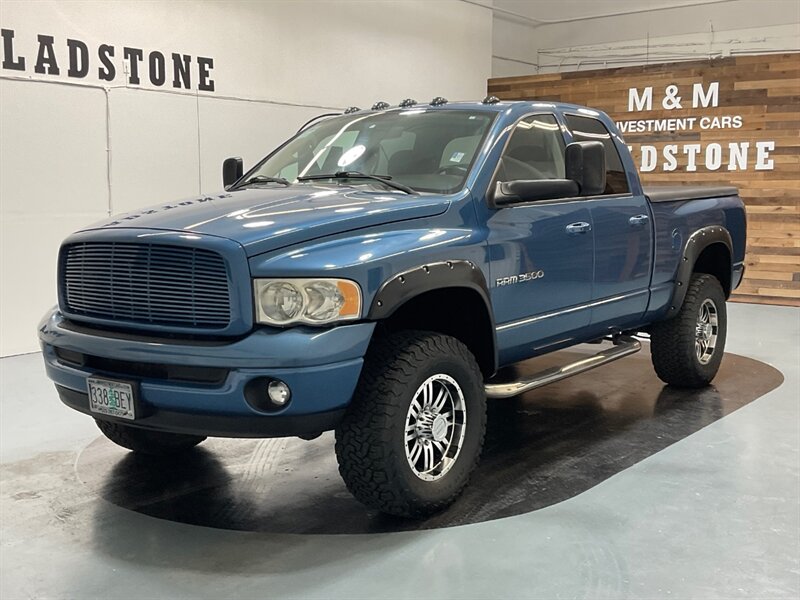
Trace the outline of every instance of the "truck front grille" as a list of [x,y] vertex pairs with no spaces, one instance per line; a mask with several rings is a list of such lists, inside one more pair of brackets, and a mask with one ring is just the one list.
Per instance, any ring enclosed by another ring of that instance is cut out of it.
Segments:
[[223,329],[229,325],[231,318],[231,301],[225,260],[217,252],[200,248],[143,243],[99,242],[80,242],[63,247],[59,269],[59,283],[65,311],[74,315],[115,321],[122,325],[126,323],[209,329]]

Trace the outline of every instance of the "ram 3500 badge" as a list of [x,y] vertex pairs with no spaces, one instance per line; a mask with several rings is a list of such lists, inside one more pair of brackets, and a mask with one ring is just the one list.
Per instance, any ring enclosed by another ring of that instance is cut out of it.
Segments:
[[544,270],[539,270],[537,271],[532,271],[511,276],[496,279],[496,286],[499,287],[512,284],[528,282],[544,277]]
[[[312,122],[244,174],[240,158],[223,163],[224,193],[160,205],[85,228],[63,241],[58,262],[58,305],[43,318],[38,330],[47,370],[65,404],[94,418],[107,438],[138,453],[185,452],[209,436],[259,437],[296,435],[307,439],[334,428],[341,475],[352,493],[367,505],[396,515],[421,516],[449,505],[462,490],[480,455],[485,431],[487,398],[505,398],[638,351],[637,332],[650,333],[652,361],[659,378],[672,385],[698,388],[711,382],[722,360],[726,331],[726,299],[742,279],[746,224],[743,206],[735,188],[642,188],[627,148],[611,120],[604,113],[566,104],[496,101],[449,103],[440,97],[425,106],[408,100],[393,108],[381,102],[370,110],[353,109]],[[606,339],[609,346],[591,358],[518,381],[498,381],[495,374],[504,366],[575,344]]]

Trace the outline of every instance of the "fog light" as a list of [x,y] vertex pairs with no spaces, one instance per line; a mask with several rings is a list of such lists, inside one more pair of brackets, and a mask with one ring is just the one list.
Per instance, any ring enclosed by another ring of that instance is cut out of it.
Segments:
[[267,392],[270,399],[275,405],[282,406],[287,403],[290,398],[291,393],[287,384],[278,380],[273,380],[268,385]]

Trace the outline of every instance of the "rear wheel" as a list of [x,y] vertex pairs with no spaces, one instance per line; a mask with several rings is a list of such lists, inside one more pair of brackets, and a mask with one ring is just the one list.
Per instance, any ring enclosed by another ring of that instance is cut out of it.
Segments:
[[424,516],[450,505],[463,489],[479,458],[486,427],[486,403],[481,372],[473,356],[461,342],[449,336],[426,332],[402,332],[377,340],[367,355],[359,384],[348,411],[336,432],[336,451],[340,473],[349,489],[362,503],[387,513],[402,516]]
[[187,450],[197,445],[207,438],[200,436],[153,431],[134,427],[115,422],[97,419],[96,423],[103,434],[110,440],[118,445],[138,453],[154,455],[165,455],[176,454]]
[[690,280],[684,301],[679,313],[671,319],[654,325],[651,330],[651,357],[657,375],[664,382],[677,387],[698,388],[709,384],[718,371],[723,356],[727,327],[725,294],[719,282],[715,277],[705,274],[694,274]]

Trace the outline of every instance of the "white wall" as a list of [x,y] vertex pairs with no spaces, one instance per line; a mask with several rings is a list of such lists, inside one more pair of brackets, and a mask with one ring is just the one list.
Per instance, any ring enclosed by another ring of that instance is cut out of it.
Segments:
[[700,59],[748,53],[800,50],[800,3],[795,0],[571,0],[495,0],[492,76],[499,77]]
[[[25,56],[26,71],[0,70],[0,356],[36,350],[35,326],[40,316],[55,302],[55,259],[60,241],[74,230],[111,213],[221,188],[221,160],[239,154],[250,165],[315,114],[352,105],[367,107],[379,99],[395,103],[408,96],[424,101],[440,94],[453,100],[482,98],[491,67],[492,14],[487,8],[459,1],[365,1],[161,2],[22,2],[0,1],[0,27],[14,31],[14,56]],[[198,91],[195,64],[192,89],[171,90],[171,52],[214,58],[214,92]],[[146,67],[140,67],[140,85],[129,84],[122,46],[143,48],[145,59],[153,49],[167,55],[167,85],[161,89],[149,82]],[[67,38],[87,43],[91,70],[84,79],[67,77]],[[34,73],[39,34],[53,35],[60,75]],[[107,83],[98,77],[100,43],[115,46],[116,79]]]

